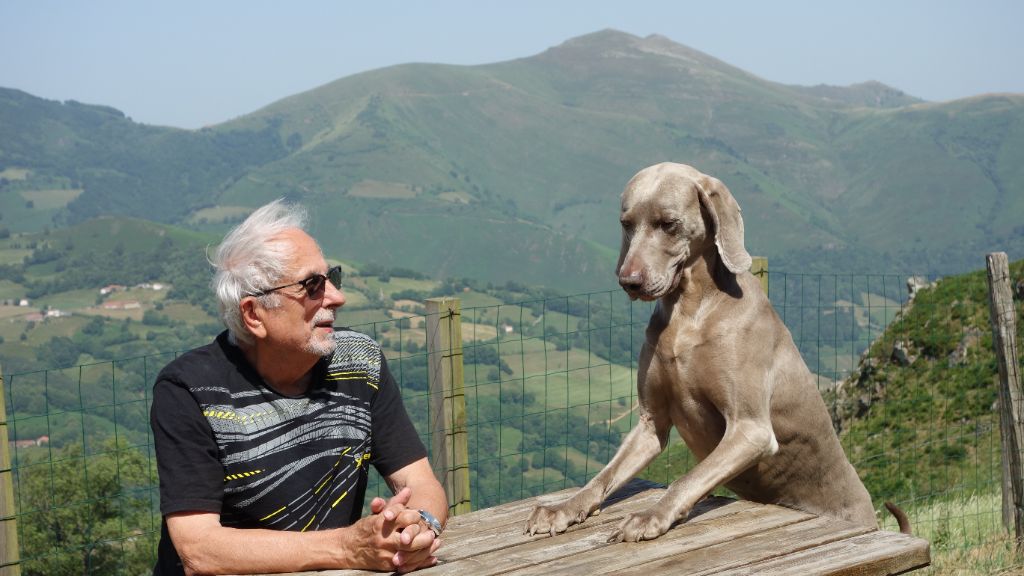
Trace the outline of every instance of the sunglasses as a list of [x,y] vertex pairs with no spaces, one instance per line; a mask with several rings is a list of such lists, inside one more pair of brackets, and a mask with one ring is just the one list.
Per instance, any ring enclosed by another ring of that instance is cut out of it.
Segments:
[[342,285],[343,273],[341,266],[334,266],[328,270],[326,274],[314,274],[303,280],[296,282],[256,292],[251,292],[247,295],[256,297],[265,295],[275,291],[294,286],[301,285],[305,290],[308,297],[315,300],[323,297],[325,292],[326,282],[329,280],[333,286],[340,289]]

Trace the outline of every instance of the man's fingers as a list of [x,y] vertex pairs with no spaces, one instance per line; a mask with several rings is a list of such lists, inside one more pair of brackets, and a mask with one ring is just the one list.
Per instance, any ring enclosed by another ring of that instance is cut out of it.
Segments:
[[371,501],[370,506],[370,510],[372,514],[380,514],[384,509],[387,503],[387,501],[380,497],[374,497]]
[[398,572],[405,572],[437,564],[436,551],[440,546],[440,540],[434,539],[429,547],[415,550],[399,550],[392,558],[392,562]]
[[403,549],[409,549],[415,538],[421,531],[419,524],[413,524],[403,528],[400,534],[399,539]]
[[[386,538],[395,536],[395,532],[404,532],[408,527],[421,524],[421,519],[417,510],[392,506],[389,506],[380,516],[383,520],[381,527],[381,535]],[[401,533],[396,542],[402,544]]]
[[[376,513],[383,514],[384,518],[389,522],[395,521],[399,514],[405,507],[411,497],[411,489],[407,487],[403,487],[399,492],[389,499],[386,502]],[[371,512],[373,504],[371,502]]]
[[395,564],[397,573],[405,573],[420,569],[434,566],[438,564],[438,559],[434,556],[430,556],[418,562],[405,561],[402,565]]
[[407,527],[415,525],[421,525],[422,521],[418,511],[410,508],[401,509],[392,507],[389,507],[382,516],[386,519],[384,529],[389,532],[393,530],[404,531]]
[[404,506],[407,505],[411,497],[412,493],[411,488],[407,487],[403,487],[398,493],[388,500],[388,505],[397,504]]

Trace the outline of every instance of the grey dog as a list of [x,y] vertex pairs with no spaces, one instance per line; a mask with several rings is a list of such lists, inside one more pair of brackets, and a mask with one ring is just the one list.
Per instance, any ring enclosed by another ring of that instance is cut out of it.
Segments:
[[683,164],[661,163],[642,170],[629,181],[621,197],[622,244],[617,269],[619,283],[632,299],[657,300],[640,354],[638,374],[639,421],[606,467],[566,502],[536,507],[527,521],[526,533],[559,533],[591,516],[608,496],[621,487],[665,449],[673,425],[700,463],[673,482],[657,505],[625,518],[609,541],[636,541],[656,538],[685,517],[699,500],[723,484],[741,497],[757,502],[777,504],[873,527],[878,526],[870,496],[843,451],[817,387],[789,333],[749,269],[752,260],[744,246],[744,227],[738,204],[722,182]]

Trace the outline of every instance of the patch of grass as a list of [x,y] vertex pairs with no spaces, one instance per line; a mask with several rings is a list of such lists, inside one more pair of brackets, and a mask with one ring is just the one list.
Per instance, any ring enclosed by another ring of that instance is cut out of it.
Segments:
[[228,205],[220,205],[218,206],[203,208],[196,211],[189,217],[187,221],[194,224],[202,222],[221,222],[230,221],[243,218],[253,211],[252,207]]
[[94,305],[99,294],[98,290],[90,289],[81,289],[42,297],[33,303],[34,307],[40,308],[44,306],[74,313],[85,312],[85,309]]
[[45,210],[51,210],[65,207],[83,193],[83,189],[44,189],[42,190],[23,190],[18,193],[26,200],[33,202],[35,208]]
[[385,199],[406,199],[415,198],[417,194],[411,187],[406,184],[394,182],[387,182],[367,179],[356,183],[349,189],[349,195],[355,197]]
[[33,344],[41,345],[52,337],[58,336],[69,337],[80,331],[87,321],[87,318],[80,316],[68,316],[70,317],[50,318],[45,318],[41,321],[35,323],[35,327],[29,332],[29,337]]
[[1,171],[0,172],[0,178],[4,178],[8,180],[23,180],[27,179],[31,172],[29,169],[23,168],[8,167]]
[[170,320],[184,322],[191,325],[206,322],[218,322],[220,319],[209,316],[201,307],[183,302],[171,302],[164,305],[163,309],[160,313],[166,315]]
[[370,299],[361,291],[345,287],[342,290],[346,298],[346,304],[342,309],[344,314],[345,313],[350,310],[364,308],[371,304]]
[[19,299],[25,297],[25,289],[22,285],[6,279],[0,279],[0,300],[9,299]]
[[[932,566],[922,573],[940,576],[955,576],[979,574],[1024,574],[1024,560],[1016,556],[1013,547],[1013,537],[1001,524],[1001,495],[997,492],[984,492],[934,501],[917,505],[901,506],[910,518],[914,535],[923,538],[931,543]],[[895,520],[886,512],[880,512],[882,530],[897,531]]]
[[13,240],[5,241],[6,247],[0,249],[0,264],[5,265],[24,263],[24,259],[32,254],[32,250],[27,248],[17,248],[9,246],[18,244],[17,237],[12,237]]

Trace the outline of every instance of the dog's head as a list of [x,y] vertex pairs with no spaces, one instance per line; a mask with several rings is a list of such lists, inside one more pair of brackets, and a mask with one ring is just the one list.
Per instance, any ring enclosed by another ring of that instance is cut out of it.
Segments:
[[744,247],[742,219],[739,206],[723,183],[689,166],[672,163],[662,163],[641,170],[630,181],[622,194],[620,220],[622,227],[622,243],[616,272],[621,286],[634,299],[655,300],[677,288],[683,271],[713,245],[717,250],[721,263],[735,275],[750,268],[751,259]]

